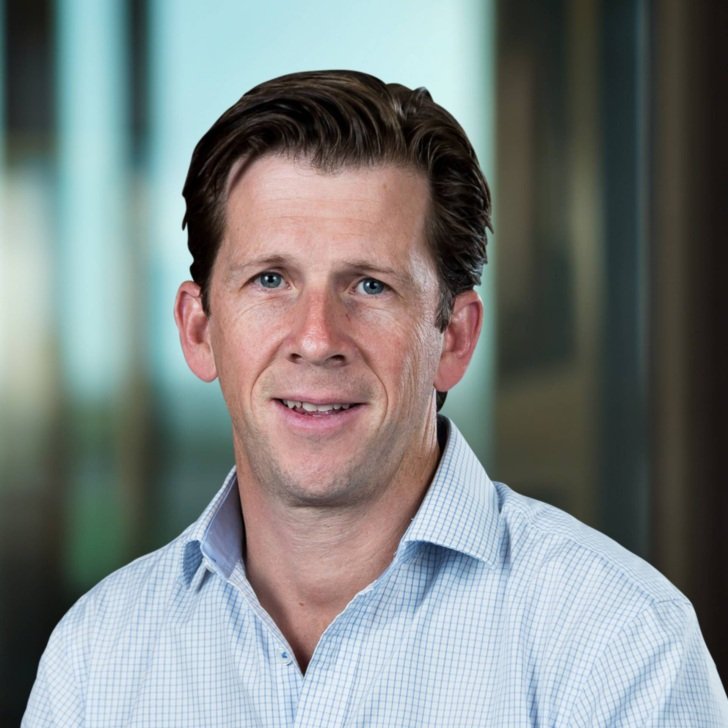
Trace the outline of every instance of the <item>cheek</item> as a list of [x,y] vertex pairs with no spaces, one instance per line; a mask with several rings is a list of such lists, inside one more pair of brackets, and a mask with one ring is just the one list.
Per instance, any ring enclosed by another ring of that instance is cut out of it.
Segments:
[[390,343],[387,348],[387,355],[393,380],[398,391],[393,392],[395,397],[406,397],[408,407],[414,408],[430,396],[439,362],[442,336],[435,327],[413,322],[405,335]]
[[216,321],[211,333],[211,343],[220,383],[225,398],[241,395],[241,385],[259,372],[261,363],[267,355],[267,344],[272,341],[273,334],[278,328],[271,323],[261,311],[247,311],[246,315],[232,316],[220,316]]

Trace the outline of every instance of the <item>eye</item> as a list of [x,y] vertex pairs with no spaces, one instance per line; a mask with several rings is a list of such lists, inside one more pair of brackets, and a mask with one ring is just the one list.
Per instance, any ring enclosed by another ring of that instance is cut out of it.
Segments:
[[256,280],[263,288],[274,289],[280,287],[283,282],[283,277],[278,273],[270,271],[266,271],[256,276]]
[[383,293],[387,288],[385,284],[378,280],[373,278],[363,278],[357,285],[357,289],[359,290],[367,295],[378,295]]

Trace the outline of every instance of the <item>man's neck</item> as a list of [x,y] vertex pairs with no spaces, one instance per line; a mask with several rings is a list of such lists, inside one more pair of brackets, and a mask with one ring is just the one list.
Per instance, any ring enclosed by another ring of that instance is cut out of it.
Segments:
[[305,670],[322,633],[355,595],[378,577],[391,562],[402,536],[417,511],[437,466],[440,450],[435,446],[409,473],[407,478],[399,478],[375,500],[340,508],[289,507],[265,495],[260,488],[241,486],[241,502],[244,514],[246,538],[246,570],[248,578],[261,604],[272,617],[293,649],[301,669]]

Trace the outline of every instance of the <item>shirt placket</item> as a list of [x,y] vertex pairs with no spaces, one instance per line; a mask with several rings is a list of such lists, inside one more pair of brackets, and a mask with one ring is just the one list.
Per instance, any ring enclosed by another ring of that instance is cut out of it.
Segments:
[[365,616],[371,595],[366,591],[356,596],[346,608],[329,626],[320,639],[310,662],[304,679],[294,723],[294,728],[318,728],[345,725],[347,711],[354,701],[355,684],[357,672],[358,652],[362,645],[359,634],[362,630],[361,621]]
[[[249,639],[248,649],[257,651],[255,657],[246,651],[241,651],[241,659],[259,658],[266,667],[265,674],[261,676],[261,693],[258,697],[259,705],[263,706],[261,717],[264,726],[279,728],[293,726],[300,698],[304,685],[304,677],[299,668],[292,650],[276,624],[260,604],[251,586],[245,577],[242,567],[236,567],[230,578],[230,582],[241,594],[246,604],[253,614],[263,637]],[[238,665],[241,675],[245,670],[245,665]]]

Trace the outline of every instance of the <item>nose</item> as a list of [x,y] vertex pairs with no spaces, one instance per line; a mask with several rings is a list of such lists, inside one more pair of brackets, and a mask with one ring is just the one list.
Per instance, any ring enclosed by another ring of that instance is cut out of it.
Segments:
[[352,346],[347,331],[349,321],[344,305],[332,291],[318,289],[302,293],[295,305],[293,320],[287,343],[287,358],[293,362],[302,362],[333,367],[341,366],[347,363],[351,357]]

